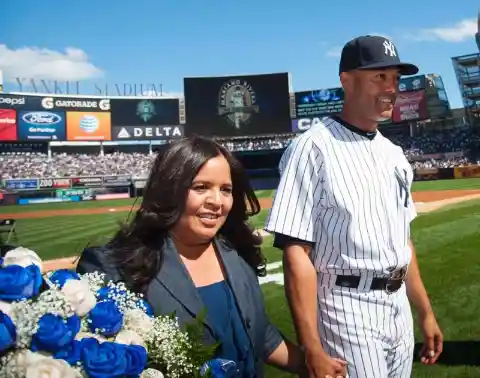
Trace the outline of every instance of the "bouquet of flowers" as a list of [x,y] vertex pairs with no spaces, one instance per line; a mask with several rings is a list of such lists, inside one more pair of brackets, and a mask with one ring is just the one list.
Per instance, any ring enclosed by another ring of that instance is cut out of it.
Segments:
[[0,261],[0,378],[73,378],[88,377],[97,378],[120,377],[163,378],[210,377],[228,377],[235,368],[235,362],[213,359],[215,346],[207,347],[201,344],[201,331],[197,324],[193,324],[182,331],[174,315],[154,317],[151,307],[140,295],[130,292],[123,283],[105,282],[103,274],[97,273],[80,275],[73,271],[62,269],[42,275],[42,261],[36,253],[22,246],[8,251]]

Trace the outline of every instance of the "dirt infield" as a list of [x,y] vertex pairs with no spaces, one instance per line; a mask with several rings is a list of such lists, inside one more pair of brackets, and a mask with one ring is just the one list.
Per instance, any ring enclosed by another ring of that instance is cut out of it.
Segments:
[[[19,219],[30,219],[51,217],[60,216],[85,215],[98,214],[104,214],[114,212],[128,212],[132,210],[132,206],[124,206],[120,207],[114,207],[110,208],[106,207],[85,209],[54,210],[17,213],[0,213],[0,218]],[[413,198],[416,203],[436,203],[440,201],[445,201],[445,204],[461,202],[463,200],[473,199],[480,195],[480,190],[446,190],[444,191],[433,191],[415,192],[412,194]],[[272,198],[260,198],[259,201],[262,209],[269,209],[272,205]],[[440,205],[435,208],[441,207]]]
[[461,197],[465,197],[475,195],[480,195],[480,190],[443,190],[441,191],[431,191],[413,192],[412,195],[415,202],[434,202],[446,200]]

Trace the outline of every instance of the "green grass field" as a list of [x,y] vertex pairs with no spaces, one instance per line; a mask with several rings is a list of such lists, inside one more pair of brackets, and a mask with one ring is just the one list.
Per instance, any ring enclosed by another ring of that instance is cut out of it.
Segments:
[[[445,207],[435,212],[420,215],[412,224],[412,236],[415,243],[423,278],[446,339],[444,354],[437,365],[425,367],[415,362],[413,377],[426,378],[480,377],[480,302],[476,299],[480,291],[480,201],[468,201],[458,205]],[[88,244],[102,243],[115,232],[118,222],[126,219],[128,212],[113,212],[108,214],[64,216],[36,219],[22,219],[18,221],[17,230],[19,236],[18,243],[36,251],[45,259],[76,255]],[[295,339],[292,325],[281,280],[281,253],[272,247],[272,239],[267,237],[264,243],[264,252],[270,265],[268,278],[271,282],[262,284],[268,311],[272,320],[287,337]],[[76,204],[51,204],[8,207],[0,208],[0,216],[7,213],[80,208],[132,206],[133,200],[90,202]],[[480,179],[458,180],[414,183],[414,191],[458,189],[480,189]],[[266,209],[250,221],[259,229],[263,226],[266,214]],[[267,378],[284,378],[292,376],[269,368]],[[259,192],[260,197],[272,196],[273,191]]]

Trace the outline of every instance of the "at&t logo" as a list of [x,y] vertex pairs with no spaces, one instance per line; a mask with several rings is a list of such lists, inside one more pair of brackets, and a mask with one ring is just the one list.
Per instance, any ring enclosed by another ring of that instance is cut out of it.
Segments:
[[80,120],[80,128],[86,132],[87,133],[94,133],[99,127],[99,120],[93,115],[84,115]]

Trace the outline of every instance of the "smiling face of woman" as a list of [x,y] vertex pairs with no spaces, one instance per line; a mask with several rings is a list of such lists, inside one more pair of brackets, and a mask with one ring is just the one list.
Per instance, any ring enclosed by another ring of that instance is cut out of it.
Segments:
[[186,244],[200,244],[209,243],[215,236],[224,224],[233,205],[232,186],[231,170],[229,164],[222,154],[208,160],[199,171],[192,183],[188,191],[184,212],[172,230],[172,232],[178,240]]

